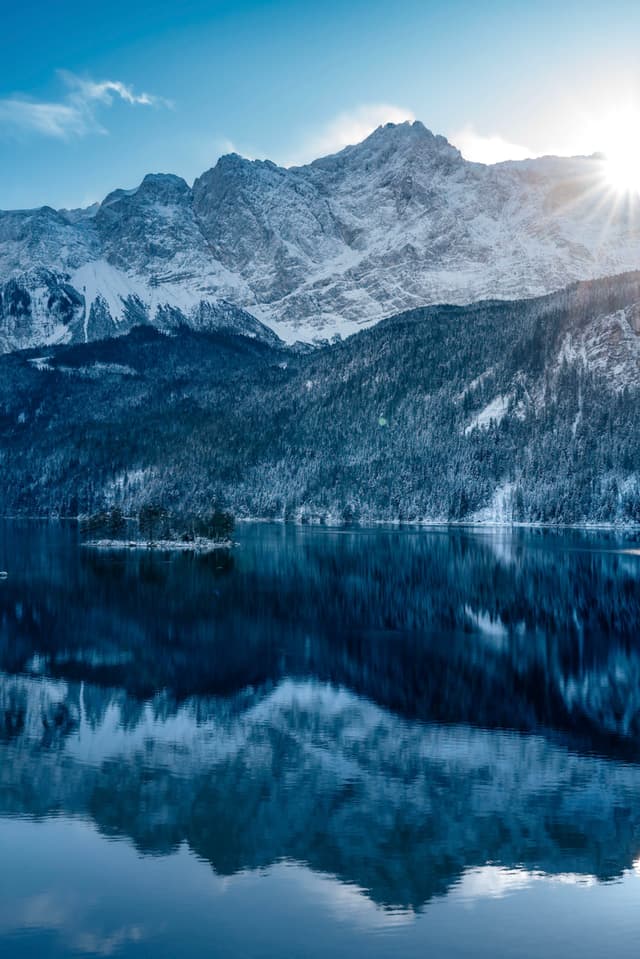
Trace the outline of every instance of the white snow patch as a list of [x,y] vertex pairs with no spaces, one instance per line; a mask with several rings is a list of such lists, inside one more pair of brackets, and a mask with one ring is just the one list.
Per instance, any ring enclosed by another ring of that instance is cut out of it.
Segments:
[[84,326],[85,341],[88,337],[88,320],[92,305],[99,299],[103,300],[115,324],[122,321],[126,301],[131,297],[139,300],[148,312],[149,319],[152,323],[159,309],[167,307],[177,309],[187,318],[194,313],[203,301],[218,305],[225,292],[236,291],[241,281],[222,267],[217,272],[203,278],[173,272],[162,275],[155,274],[145,277],[118,269],[105,260],[95,260],[85,264],[73,273],[71,280],[74,287],[84,294],[86,304]]
[[89,365],[76,368],[60,367],[63,372],[70,373],[75,373],[86,378],[96,379],[106,375],[131,376],[137,376],[137,371],[131,367],[123,364],[113,363],[105,363],[97,362]]
[[109,264],[106,260],[97,260],[85,264],[72,274],[71,281],[74,287],[85,295],[85,313],[84,328],[85,342],[88,338],[88,320],[92,305],[101,298],[107,307],[114,322],[118,323],[122,318],[124,302],[132,292],[131,285],[123,273]]
[[469,434],[474,428],[487,429],[492,422],[499,423],[508,411],[510,399],[509,395],[498,395],[479,412],[473,418],[463,431],[465,435]]
[[467,519],[472,523],[492,525],[504,525],[512,523],[512,505],[514,484],[510,482],[506,482],[497,487],[489,504],[470,515]]

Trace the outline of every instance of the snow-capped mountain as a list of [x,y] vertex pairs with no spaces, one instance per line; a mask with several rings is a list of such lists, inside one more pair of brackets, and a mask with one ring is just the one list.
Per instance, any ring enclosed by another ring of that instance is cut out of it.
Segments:
[[2,349],[94,338],[126,330],[142,320],[164,328],[185,322],[199,328],[233,328],[257,336],[269,336],[258,320],[289,341],[349,332],[405,309],[440,302],[464,303],[482,298],[514,298],[540,294],[563,287],[569,281],[617,273],[640,265],[640,201],[621,201],[606,186],[602,157],[546,158],[488,166],[466,161],[455,147],[419,122],[381,126],[361,143],[302,167],[285,169],[269,161],[249,161],[235,154],[224,156],[191,187],[173,175],[148,175],[135,190],[115,190],[101,204],[79,211],[34,210],[0,213],[0,339]]
[[37,345],[86,341],[126,332],[134,325],[149,322],[165,331],[186,324],[196,329],[227,330],[277,343],[277,336],[243,309],[224,298],[236,279],[211,257],[194,215],[191,192],[184,180],[170,175],[149,175],[135,191],[115,190],[98,206],[79,211],[55,211],[47,206],[39,210],[0,213],[0,349],[7,350]]

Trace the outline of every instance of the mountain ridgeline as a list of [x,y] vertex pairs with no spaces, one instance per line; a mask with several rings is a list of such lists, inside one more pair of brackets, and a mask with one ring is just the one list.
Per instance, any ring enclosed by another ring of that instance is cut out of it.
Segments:
[[88,341],[123,333],[142,321],[165,330],[184,324],[200,330],[225,330],[273,340],[276,333],[288,342],[349,333],[407,309],[438,303],[466,303],[488,297],[516,299],[556,291],[570,282],[638,269],[640,260],[640,199],[621,203],[607,186],[602,157],[546,158],[490,165],[468,162],[448,141],[417,122],[381,126],[362,142],[302,167],[284,168],[267,160],[251,161],[234,154],[222,157],[190,187],[181,177],[150,173],[135,190],[114,190],[100,203],[83,210],[33,210],[0,212],[0,350]]
[[560,293],[522,301],[487,301],[468,306],[429,307],[400,314],[346,339],[307,353],[256,337],[179,328],[169,336],[144,325],[117,339],[8,354],[0,359],[0,512],[7,514],[75,516],[117,506],[130,513],[150,501],[177,513],[207,512],[214,504],[237,515],[341,523],[375,521],[524,521],[548,523],[640,522],[640,389],[640,273],[575,284]]

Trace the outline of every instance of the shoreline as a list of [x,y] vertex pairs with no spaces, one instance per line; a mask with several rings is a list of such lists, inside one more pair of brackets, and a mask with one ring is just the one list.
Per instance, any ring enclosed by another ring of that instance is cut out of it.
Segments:
[[231,540],[210,540],[203,538],[197,538],[188,542],[169,540],[160,540],[148,542],[136,540],[111,540],[107,539],[89,540],[81,543],[81,547],[105,551],[126,551],[165,552],[181,552],[205,554],[232,549],[239,544]]
[[236,524],[251,523],[275,524],[294,527],[352,530],[380,527],[406,528],[415,530],[426,529],[455,529],[459,528],[478,529],[524,529],[573,530],[587,532],[591,531],[626,532],[640,532],[640,523],[631,524],[611,523],[551,523],[516,521],[509,522],[501,521],[441,520],[415,520],[371,519],[365,522],[347,524],[328,521],[322,522],[315,521],[309,522],[285,520],[279,517],[246,517],[235,517]]
[[[471,529],[518,529],[571,530],[587,532],[600,531],[625,533],[640,532],[640,523],[609,523],[605,522],[561,523],[551,523],[520,521],[485,521],[430,519],[415,520],[377,519],[372,518],[364,522],[346,524],[329,520],[306,522],[298,520],[285,520],[281,517],[238,516],[234,518],[236,524],[274,524],[282,526],[351,530],[364,530],[379,527],[407,528],[416,530],[437,528],[442,529],[466,528]],[[22,514],[14,515],[0,515],[0,521],[24,522],[57,522],[79,524],[84,517],[78,516],[28,515]],[[124,541],[97,540],[89,541],[92,545],[99,543],[117,543],[129,547],[147,548],[147,542],[130,540]],[[158,541],[164,543],[171,543],[173,548],[193,547],[193,543],[183,544],[178,541]],[[237,544],[228,539],[227,548]]]

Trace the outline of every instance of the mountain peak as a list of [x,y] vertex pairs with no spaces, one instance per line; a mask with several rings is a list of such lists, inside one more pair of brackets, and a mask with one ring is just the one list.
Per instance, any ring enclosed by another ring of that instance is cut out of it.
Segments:
[[116,189],[106,196],[99,206],[104,209],[124,199],[138,197],[142,199],[149,197],[169,199],[178,199],[181,195],[189,193],[189,186],[183,178],[174,174],[160,173],[150,173],[145,175],[139,185],[131,189]]
[[177,175],[168,173],[150,173],[145,175],[138,189],[144,188],[163,189],[174,189],[180,191],[188,190],[188,186],[185,180],[181,177]]
[[459,150],[451,144],[444,136],[434,133],[419,120],[411,121],[407,120],[399,123],[390,122],[376,128],[361,144],[357,144],[355,148],[368,144],[385,146],[389,144],[397,146],[405,145],[410,146],[414,145],[422,150],[428,149],[460,156]]
[[366,168],[371,165],[384,166],[398,157],[401,162],[438,164],[443,161],[447,164],[464,162],[459,150],[455,147],[443,136],[434,134],[421,122],[408,120],[398,123],[390,122],[379,126],[360,142],[346,147],[339,152],[316,160],[309,165],[311,169],[337,170],[345,168]]
[[[381,125],[361,142],[304,166],[289,168],[229,153],[189,186],[178,175],[150,173],[132,190],[116,190],[107,196],[98,210],[56,212],[51,209],[0,214],[0,284],[37,266],[68,276],[73,286],[109,303],[112,326],[86,321],[81,335],[105,335],[134,303],[143,303],[152,322],[166,323],[166,305],[201,323],[200,303],[228,301],[255,314],[289,339],[348,332],[392,313],[438,301],[457,303],[482,298],[531,296],[558,288],[570,280],[637,268],[640,255],[640,239],[629,231],[628,219],[601,204],[594,222],[587,191],[599,182],[597,164],[583,158],[552,158],[486,166],[466,162],[454,146],[416,120]],[[49,294],[25,279],[33,303],[31,319],[17,323],[0,300],[0,344],[25,344],[76,333],[62,331]],[[553,235],[545,228],[552,215]],[[598,237],[606,230],[606,246]]]
[[391,121],[381,125],[376,129],[393,130],[400,131],[412,134],[421,135],[433,138],[434,134],[425,125],[421,120],[405,120],[405,121],[393,122]]

